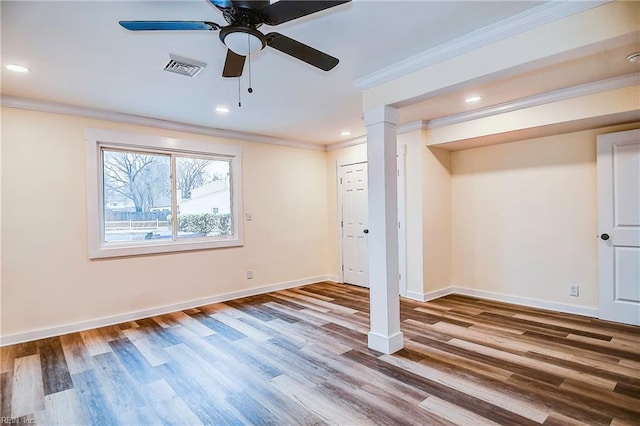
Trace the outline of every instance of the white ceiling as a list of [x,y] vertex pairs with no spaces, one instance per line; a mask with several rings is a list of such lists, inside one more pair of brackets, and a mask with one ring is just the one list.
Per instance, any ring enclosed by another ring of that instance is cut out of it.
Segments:
[[[355,88],[354,80],[436,46],[537,6],[543,2],[517,1],[357,1],[275,27],[261,27],[262,32],[277,31],[339,58],[341,62],[334,70],[326,73],[269,48],[253,56],[251,63],[253,94],[247,94],[247,67],[242,80],[242,107],[238,109],[238,80],[220,77],[226,51],[215,32],[128,32],[118,25],[118,20],[205,20],[225,24],[220,12],[205,0],[159,1],[4,1],[0,3],[2,19],[2,64],[17,63],[28,66],[32,72],[23,75],[2,71],[2,94],[25,98],[93,108],[210,127],[273,136],[289,140],[326,144],[364,134],[360,91]],[[426,119],[464,111],[467,107],[458,101],[462,93],[455,93],[438,103],[426,102],[403,113],[403,120]],[[170,53],[207,63],[206,69],[194,79],[162,71]],[[530,93],[519,82],[487,83],[485,88],[499,94],[492,103],[504,102]],[[216,114],[214,110],[220,104],[232,109],[227,115]],[[352,130],[352,136],[339,136],[343,129]],[[622,74],[624,70],[605,71],[601,74]]]

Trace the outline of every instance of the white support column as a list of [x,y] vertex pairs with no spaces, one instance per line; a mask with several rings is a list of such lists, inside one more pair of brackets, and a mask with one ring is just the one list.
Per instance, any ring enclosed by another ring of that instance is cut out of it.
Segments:
[[369,232],[368,236],[369,262],[371,329],[368,335],[368,344],[369,348],[388,354],[395,352],[403,348],[403,335],[400,331],[399,292],[397,189],[396,125],[398,120],[398,110],[388,106],[382,106],[365,111],[365,123],[367,127],[368,193]]

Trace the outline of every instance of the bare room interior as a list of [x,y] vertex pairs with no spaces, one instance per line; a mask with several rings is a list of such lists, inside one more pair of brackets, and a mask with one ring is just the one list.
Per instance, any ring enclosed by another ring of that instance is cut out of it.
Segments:
[[640,425],[640,3],[629,1],[295,1],[196,0],[174,1],[1,1],[1,40],[0,415],[2,424],[79,425],[234,424],[441,425],[457,424]]

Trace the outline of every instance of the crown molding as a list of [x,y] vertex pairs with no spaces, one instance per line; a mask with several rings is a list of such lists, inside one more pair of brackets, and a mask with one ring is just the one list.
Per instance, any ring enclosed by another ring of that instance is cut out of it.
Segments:
[[327,145],[326,146],[326,151],[329,152],[354,146],[366,143],[367,141],[367,135],[362,136],[343,141]]
[[[328,145],[326,147],[326,151],[329,152],[354,146],[367,143],[367,135],[355,138]],[[428,127],[428,122],[423,120],[411,122],[396,126],[397,135],[411,132],[421,130],[426,130]]]
[[3,95],[1,99],[2,106],[36,111],[62,114],[123,123],[197,134],[201,135],[232,139],[297,148],[319,151],[325,151],[325,145],[289,140],[263,135],[209,127],[128,114],[111,111],[79,106]]
[[640,73],[633,73],[625,75],[569,87],[532,96],[505,103],[471,111],[433,119],[427,122],[425,128],[430,129],[459,123],[537,106],[565,100],[605,91],[613,90],[638,84],[640,84]]
[[417,121],[411,122],[400,125],[397,128],[397,134],[402,134],[420,130],[426,130],[428,127],[428,122],[424,120],[419,120]]
[[613,0],[581,1],[561,1],[557,0],[548,2],[503,20],[449,41],[357,79],[353,82],[358,90],[364,91],[430,66],[437,64],[469,52],[506,39],[527,31],[544,25],[591,9],[608,3]]

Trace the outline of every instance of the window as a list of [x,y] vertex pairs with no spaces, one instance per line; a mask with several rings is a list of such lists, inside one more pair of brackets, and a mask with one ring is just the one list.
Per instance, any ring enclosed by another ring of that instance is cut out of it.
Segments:
[[87,130],[88,199],[89,252],[90,258],[108,257],[236,246],[242,246],[241,177],[241,148],[202,142],[97,130]]

